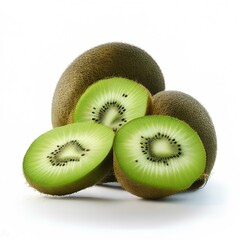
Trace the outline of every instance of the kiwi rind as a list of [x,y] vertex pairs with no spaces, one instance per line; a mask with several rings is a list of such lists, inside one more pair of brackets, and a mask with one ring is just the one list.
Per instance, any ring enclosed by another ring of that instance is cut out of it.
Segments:
[[115,76],[120,77],[124,77],[138,82],[145,86],[153,94],[154,94],[165,89],[165,84],[163,75],[158,65],[152,57],[145,51],[135,46],[129,44],[118,42],[112,42],[97,46],[85,52],[74,60],[63,73],[56,87],[52,102],[52,123],[53,127],[61,126],[67,124],[71,118],[70,115],[75,107],[80,96],[87,88],[90,85],[96,81],[102,79]]
[[204,186],[207,182],[214,165],[216,157],[217,151],[217,139],[214,125],[210,116],[208,112],[202,104],[197,100],[191,96],[185,93],[178,91],[165,91],[157,93],[153,97],[153,115],[166,115],[174,117],[186,122],[188,124],[197,132],[201,139],[205,148],[207,158],[206,161],[206,167],[204,172],[200,178],[195,182],[193,184],[189,189],[196,189]]
[[[83,123],[77,123],[71,124],[64,126],[55,128],[43,134],[34,140],[30,146],[24,157],[23,164],[23,171],[25,178],[29,184],[31,186],[35,189],[42,193],[52,195],[64,195],[71,194],[91,186],[99,182],[107,176],[110,172],[112,168],[112,146],[108,144],[111,148],[105,151],[103,159],[92,169],[87,174],[80,176],[73,181],[68,181],[65,183],[44,184],[40,183],[33,174],[29,172],[30,170],[28,166],[27,162],[32,161],[28,155],[28,151],[31,151],[33,156],[40,153],[33,152],[33,148],[34,150],[40,141],[41,143],[44,135],[49,137],[49,133],[55,131],[57,137],[66,138],[65,135],[70,131],[79,131],[82,129],[93,129],[95,132],[98,128],[102,128],[101,131],[108,131],[108,136],[112,136],[112,140],[113,142],[114,135],[113,131],[109,128],[98,124],[89,122]],[[62,165],[61,168],[65,168]],[[44,139],[46,140],[46,136]]]

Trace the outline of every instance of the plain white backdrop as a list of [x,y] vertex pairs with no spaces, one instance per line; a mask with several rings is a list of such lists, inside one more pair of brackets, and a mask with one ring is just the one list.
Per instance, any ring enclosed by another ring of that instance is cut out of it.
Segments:
[[[240,121],[239,107],[240,57],[240,3],[236,0],[183,0],[179,1],[175,0],[123,0],[119,1],[105,0],[73,0],[25,1],[1,0],[0,5],[0,107],[1,111],[0,124],[1,144],[0,171],[1,202],[0,207],[0,240],[57,239],[127,239],[143,238],[176,239],[210,239],[220,237],[239,239],[238,220],[240,211],[238,194],[240,161],[239,147]],[[210,179],[205,188],[195,192],[178,194],[160,201],[145,201],[121,190],[101,187],[93,187],[64,198],[47,197],[35,191],[27,185],[22,173],[22,160],[27,149],[34,139],[51,128],[51,101],[56,84],[65,68],[81,53],[97,45],[112,41],[120,41],[136,45],[147,51],[159,64],[165,77],[167,90],[178,90],[188,93],[200,101],[209,112],[215,125],[218,138],[218,153],[215,166]]]

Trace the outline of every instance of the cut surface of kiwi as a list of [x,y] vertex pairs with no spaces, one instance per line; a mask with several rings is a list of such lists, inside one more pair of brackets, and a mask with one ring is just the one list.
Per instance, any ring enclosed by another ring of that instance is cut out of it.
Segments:
[[203,174],[191,187],[191,189],[196,189],[204,185],[208,180],[210,174],[213,168],[215,162],[217,151],[217,139],[214,125],[210,116],[206,109],[201,103],[191,96],[185,93],[178,91],[163,91],[158,93],[153,96],[153,115],[165,115],[174,117],[186,122],[188,124],[197,132],[201,139],[204,145],[206,153],[206,165],[205,170]]
[[139,84],[134,81],[123,78],[115,77],[113,78],[101,80],[91,85],[83,94],[79,100],[76,106],[73,116],[73,122],[80,122],[91,121],[105,125],[111,128],[116,132],[120,128],[132,119],[146,115],[152,111],[152,100],[150,92],[146,88]]
[[105,126],[90,122],[83,123],[75,123],[53,129],[41,135],[31,144],[24,157],[23,164],[23,172],[29,184],[40,192],[53,195],[62,195],[69,194],[90,186],[96,183],[106,176],[110,170],[112,165],[111,161],[112,161],[111,151],[114,137],[114,132],[109,128]]
[[158,198],[170,195],[177,192],[187,189],[195,180],[199,178],[204,171],[206,162],[206,155],[204,147],[201,140],[196,132],[186,123],[175,118],[167,116],[145,116],[133,120],[121,128],[116,134],[114,142],[114,169],[117,180],[126,190],[140,197],[147,198]]
[[93,83],[101,79],[112,77],[121,77],[134,80],[146,87],[152,94],[154,94],[165,89],[165,82],[161,70],[155,60],[145,51],[140,48],[127,43],[115,42],[110,42],[95,47],[88,50],[75,59],[66,69],[63,73],[58,82],[55,90],[52,102],[52,123],[53,127],[61,126],[67,124],[69,117],[76,105],[83,92]]

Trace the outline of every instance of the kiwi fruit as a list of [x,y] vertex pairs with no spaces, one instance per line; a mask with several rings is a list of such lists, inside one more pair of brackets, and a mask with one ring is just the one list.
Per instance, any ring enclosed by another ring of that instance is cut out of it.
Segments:
[[28,183],[34,188],[43,193],[53,195],[63,195],[70,194],[95,184],[103,179],[108,174],[112,167],[112,148],[114,136],[112,129],[102,125],[91,122],[85,122],[81,123],[75,123],[60,127],[55,128],[39,136],[29,147],[24,157],[23,164],[23,173]]
[[203,143],[206,153],[206,165],[205,169],[203,173],[198,180],[194,182],[190,189],[196,189],[206,184],[215,162],[217,150],[217,139],[215,129],[213,123],[209,114],[205,108],[201,103],[191,96],[185,93],[178,91],[166,91],[157,93],[153,96],[154,104],[153,115],[166,115],[174,117],[186,122],[188,124],[197,132],[201,139]]
[[74,60],[63,73],[58,82],[53,96],[52,105],[52,123],[53,127],[65,125],[68,123],[69,116],[73,111],[81,95],[86,90],[88,86],[99,80],[112,77],[122,77],[136,81],[144,86],[153,94],[154,94],[165,89],[165,82],[161,71],[158,65],[148,53],[137,47],[129,44],[117,42],[111,42],[113,43],[108,43],[97,46],[85,52]]
[[115,136],[113,148],[114,154],[114,171],[117,179],[124,189],[137,196],[149,199],[156,199],[168,196],[177,192],[182,191],[188,188],[203,174],[206,163],[206,153],[202,142],[197,132],[190,127],[187,123],[176,118],[165,116],[144,116],[131,121],[118,130]]
[[124,125],[131,120],[135,118],[143,116],[152,112],[152,97],[149,91],[143,86],[139,84],[134,81],[123,78],[117,77],[113,77],[108,79],[100,80],[88,87],[86,91],[82,95],[77,104],[73,114],[69,115],[72,116],[69,122],[81,122],[90,121],[102,124],[112,128],[114,132],[115,132]]

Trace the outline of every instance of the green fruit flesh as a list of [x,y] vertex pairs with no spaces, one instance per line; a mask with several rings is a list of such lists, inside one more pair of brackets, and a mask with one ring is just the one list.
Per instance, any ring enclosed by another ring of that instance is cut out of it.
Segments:
[[124,125],[131,120],[135,118],[143,116],[149,112],[151,107],[151,99],[150,94],[146,88],[139,84],[133,81],[123,78],[119,78],[115,77],[113,78],[101,80],[90,86],[84,93],[79,100],[76,106],[74,113],[73,122],[80,122],[91,121],[105,125],[111,128],[116,132],[120,127]]
[[111,161],[108,155],[112,147],[114,135],[113,131],[109,128],[98,124],[88,122],[86,123],[80,123],[70,124],[63,127],[58,127],[43,134],[34,141],[26,152],[23,163],[23,168],[24,174],[28,182],[35,188],[41,192],[56,195],[68,194],[82,189],[100,180],[107,175],[111,167]]
[[[161,197],[188,188],[195,180],[199,178],[205,169],[206,159],[206,155],[204,147],[201,140],[196,132],[188,125],[184,122],[177,119],[165,116],[146,116],[131,121],[119,130],[116,135],[114,142],[114,151],[115,157],[114,164],[117,179],[125,188],[125,177],[127,184],[127,190],[141,197],[152,198]],[[144,187],[153,188],[153,190],[148,190],[147,197],[144,192]],[[140,189],[139,185],[144,186]],[[159,191],[159,195],[155,193]],[[137,190],[135,189],[138,184]]]

